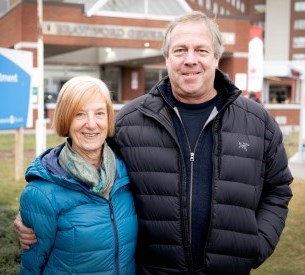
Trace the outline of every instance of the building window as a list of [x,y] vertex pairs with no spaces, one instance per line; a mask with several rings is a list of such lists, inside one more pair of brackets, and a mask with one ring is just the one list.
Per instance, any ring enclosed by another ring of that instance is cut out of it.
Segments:
[[305,20],[301,19],[299,20],[295,20],[294,23],[294,29],[297,30],[301,30],[305,29]]
[[145,92],[148,93],[153,87],[157,82],[167,75],[167,71],[166,69],[146,68],[145,71]]
[[121,91],[121,84],[120,86],[121,80],[121,69],[118,67],[104,67],[106,68],[102,68],[101,75],[102,73],[102,78],[103,80],[109,88],[111,92],[112,100],[116,103],[122,102],[121,101],[121,96],[122,98]]
[[264,5],[266,4],[258,4],[254,5],[254,11],[257,13],[265,13],[266,6]]
[[1,1],[0,2],[0,18],[16,6],[20,3],[21,3],[21,0],[3,0]]
[[240,7],[240,0],[237,0],[236,3],[236,9],[238,9],[239,11]]
[[240,9],[243,14],[245,11],[245,5],[243,1],[241,4],[241,5]]
[[275,104],[282,104],[289,103],[291,100],[291,86],[287,85],[270,85],[269,90],[269,102]]
[[203,6],[204,5],[203,0],[197,0],[197,3],[201,6]]
[[226,8],[222,7],[220,9],[220,14],[223,15],[225,14],[225,9]]
[[209,10],[211,9],[211,0],[206,0],[206,9]]
[[305,37],[294,37],[293,40],[293,48],[305,48]]
[[294,7],[295,11],[305,11],[305,1],[301,1],[303,2],[295,2],[295,3]]
[[213,12],[214,14],[218,14],[218,4],[214,2],[213,5]]
[[62,86],[67,80],[53,79],[55,78],[50,79],[46,78],[44,80],[44,89],[45,87],[44,94],[44,103],[46,104],[53,103],[55,104],[57,100],[58,94]]
[[300,53],[298,54],[293,54],[292,57],[293,60],[305,60],[305,54]]

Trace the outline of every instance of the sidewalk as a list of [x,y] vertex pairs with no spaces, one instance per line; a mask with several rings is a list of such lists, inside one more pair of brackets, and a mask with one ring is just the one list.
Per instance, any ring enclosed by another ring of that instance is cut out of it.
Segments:
[[289,159],[289,167],[291,171],[294,178],[299,178],[297,179],[305,180],[305,153],[303,152],[297,152],[296,154]]
[[305,180],[305,166],[304,164],[300,164],[294,163],[289,162],[289,167],[294,178],[299,178],[297,179]]
[[[290,158],[289,161],[289,167],[294,178],[297,178],[305,181],[305,156],[298,155],[298,152],[297,154]],[[0,130],[0,135],[3,134],[14,134],[15,132],[15,130]],[[35,129],[24,129],[24,134],[35,134]],[[54,134],[54,130],[51,129],[47,129],[47,134]]]
[[[0,135],[3,134],[15,134],[16,130],[14,129],[10,130],[0,130]],[[24,134],[35,134],[35,129],[24,129]],[[52,129],[46,129],[46,133],[49,134],[54,134],[54,130]]]

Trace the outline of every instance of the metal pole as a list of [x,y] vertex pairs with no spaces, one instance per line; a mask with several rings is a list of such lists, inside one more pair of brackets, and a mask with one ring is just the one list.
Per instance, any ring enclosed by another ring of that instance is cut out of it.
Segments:
[[43,0],[37,0],[37,5],[38,27],[38,32],[37,61],[38,83],[38,103],[37,110],[36,131],[36,155],[41,154],[46,148],[46,121],[44,117],[44,55],[43,32]]

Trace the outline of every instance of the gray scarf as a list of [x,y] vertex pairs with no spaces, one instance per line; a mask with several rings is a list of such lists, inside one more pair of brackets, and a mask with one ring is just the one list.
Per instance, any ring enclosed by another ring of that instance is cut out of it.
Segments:
[[90,186],[91,191],[100,195],[108,199],[109,195],[115,179],[116,168],[116,164],[115,155],[106,142],[104,143],[103,150],[102,162],[99,169],[97,169],[92,165],[85,160],[74,150],[67,140],[64,146],[59,155],[59,163],[63,169],[69,173],[72,177]]

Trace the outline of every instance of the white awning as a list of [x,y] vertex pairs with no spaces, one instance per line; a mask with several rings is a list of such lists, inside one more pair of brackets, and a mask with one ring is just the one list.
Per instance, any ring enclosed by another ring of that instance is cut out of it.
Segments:
[[87,1],[84,1],[85,8],[85,12],[88,17],[93,15],[98,16],[122,17],[129,18],[134,18],[158,20],[170,20],[179,15],[183,13],[191,10],[190,6],[186,2],[185,0],[141,0],[143,1],[135,0],[91,0]]

